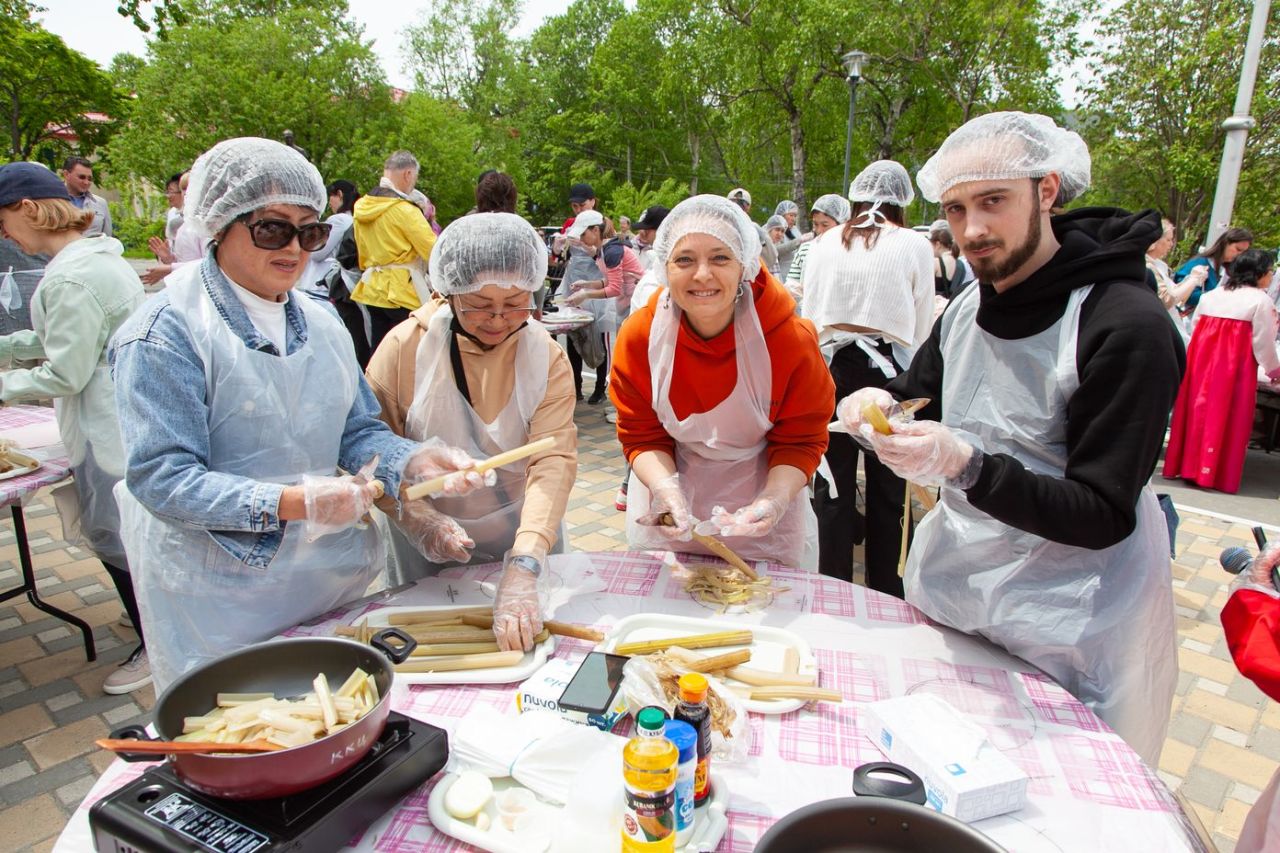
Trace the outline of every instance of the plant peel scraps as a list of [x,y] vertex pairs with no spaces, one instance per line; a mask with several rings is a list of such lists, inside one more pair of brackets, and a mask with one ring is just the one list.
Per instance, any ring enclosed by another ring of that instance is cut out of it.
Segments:
[[771,577],[767,576],[751,579],[738,569],[731,566],[703,564],[677,565],[677,574],[684,574],[684,589],[698,602],[723,614],[733,607],[741,607],[748,611],[763,609],[773,602],[776,595],[789,591],[789,587],[775,586]]

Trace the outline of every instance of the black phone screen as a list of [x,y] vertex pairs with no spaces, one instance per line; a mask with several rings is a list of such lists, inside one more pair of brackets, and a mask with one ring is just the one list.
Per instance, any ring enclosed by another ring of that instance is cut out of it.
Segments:
[[601,713],[608,709],[621,683],[623,676],[623,667],[628,657],[600,652],[591,652],[586,656],[560,697],[559,704],[561,708],[589,713]]

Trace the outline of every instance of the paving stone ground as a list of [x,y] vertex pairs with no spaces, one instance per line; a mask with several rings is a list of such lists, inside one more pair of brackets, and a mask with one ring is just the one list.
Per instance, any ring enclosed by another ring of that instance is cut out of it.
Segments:
[[[122,610],[109,578],[98,562],[65,542],[48,491],[39,493],[25,511],[41,597],[92,624],[99,652],[98,662],[86,664],[78,633],[19,598],[0,605],[0,851],[48,851],[73,810],[111,758],[93,747],[92,740],[123,724],[144,721],[155,700],[150,688],[114,698],[101,693],[101,680],[135,646],[135,633],[117,624]],[[1162,779],[1189,802],[1221,851],[1232,851],[1245,815],[1280,762],[1280,709],[1234,670],[1218,621],[1230,580],[1217,565],[1218,552],[1231,545],[1253,545],[1247,526],[1183,511],[1173,571],[1181,670],[1170,733],[1158,768]],[[605,407],[579,405],[580,465],[566,520],[573,548],[588,551],[625,548],[623,514],[614,510],[614,495],[625,471],[612,426],[604,421]],[[0,590],[15,587],[19,576],[11,524],[0,525]]]

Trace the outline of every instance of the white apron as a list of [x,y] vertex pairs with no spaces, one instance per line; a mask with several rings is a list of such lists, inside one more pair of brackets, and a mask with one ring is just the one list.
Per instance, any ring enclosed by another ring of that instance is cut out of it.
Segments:
[[[265,570],[246,564],[222,548],[204,529],[163,520],[144,509],[122,482],[116,491],[122,512],[123,532],[146,634],[149,658],[158,694],[182,673],[230,651],[261,641],[362,594],[384,565],[385,550],[375,528],[351,528],[305,543],[303,522],[288,522],[279,549]],[[348,333],[329,312],[292,292],[306,319],[309,340],[297,351],[284,357],[248,349],[221,318],[201,284],[201,264],[192,264],[169,277],[167,291],[171,305],[184,321],[205,368],[210,448],[208,470],[270,482],[299,483],[304,473],[334,475],[348,413],[357,393],[359,374]]]
[[[918,526],[905,569],[906,599],[934,619],[962,631],[980,634],[1041,669],[1097,713],[1154,768],[1164,741],[1177,675],[1173,609],[1167,527],[1154,495],[1148,487],[1138,496],[1136,530],[1119,544],[1098,551],[1063,545],[1008,526],[970,505],[961,491],[943,487],[938,504]],[[1092,286],[1073,291],[1061,321],[1042,333],[1020,340],[995,339],[977,327],[979,288],[966,288],[943,320],[941,344],[945,366],[942,401],[945,425],[976,435],[981,450],[1012,455],[1035,474],[1062,478],[1066,464],[1066,405],[1077,387],[1076,352],[1080,307]]]
[[[699,520],[709,520],[715,505],[733,512],[753,502],[765,485],[768,475],[767,434],[774,424],[768,419],[772,387],[771,359],[750,290],[748,286],[735,305],[734,326],[737,381],[732,392],[711,411],[677,419],[669,399],[681,312],[667,291],[659,299],[649,337],[648,360],[652,381],[652,405],[665,430],[675,441],[675,462],[692,515]],[[817,522],[806,489],[799,490],[775,530],[765,537],[719,537],[745,560],[773,560],[784,565],[817,570]],[[674,543],[655,528],[638,524],[636,520],[649,512],[649,492],[633,471],[628,484],[627,531],[629,545],[636,548],[704,552],[697,542]],[[691,377],[682,377],[682,381],[697,381]]]
[[[528,443],[531,420],[547,394],[551,338],[540,324],[530,323],[517,333],[514,382],[511,397],[492,423],[484,423],[457,387],[450,358],[451,326],[454,314],[447,304],[433,314],[416,352],[415,397],[406,416],[406,437],[421,442],[433,436],[478,458],[486,458]],[[434,508],[458,521],[475,543],[469,564],[500,561],[513,544],[520,522],[525,492],[527,458],[496,469],[496,485],[461,497],[432,497]],[[397,568],[388,582],[394,585],[428,576],[453,563],[431,564],[392,526]],[[566,536],[563,525],[553,553],[562,553]]]

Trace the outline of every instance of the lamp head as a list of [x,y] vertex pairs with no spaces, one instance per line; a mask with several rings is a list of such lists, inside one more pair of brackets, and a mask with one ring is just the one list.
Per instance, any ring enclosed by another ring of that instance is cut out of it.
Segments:
[[854,79],[859,79],[862,75],[862,67],[868,56],[865,52],[854,50],[846,53],[840,58],[849,78]]

